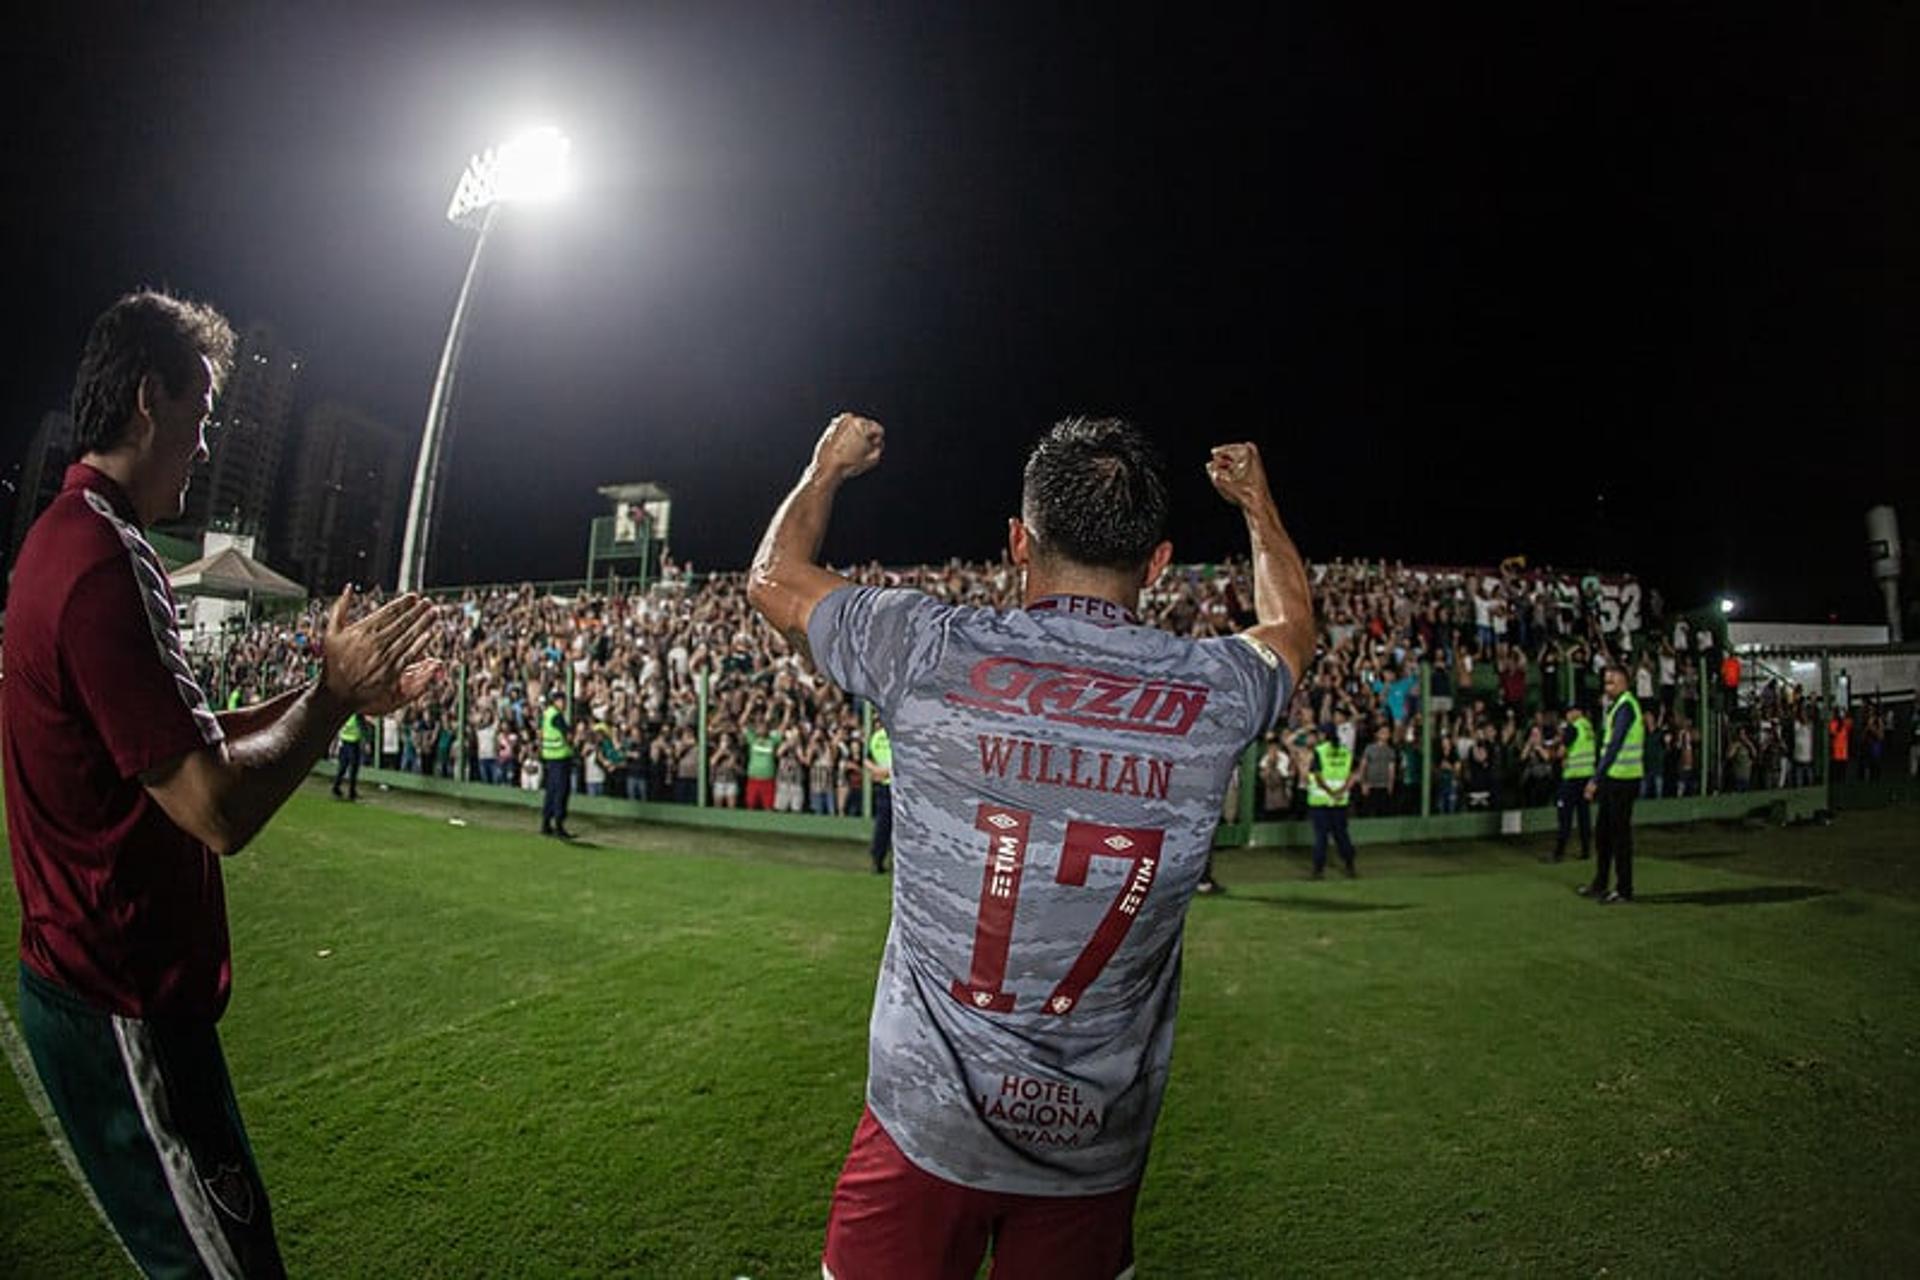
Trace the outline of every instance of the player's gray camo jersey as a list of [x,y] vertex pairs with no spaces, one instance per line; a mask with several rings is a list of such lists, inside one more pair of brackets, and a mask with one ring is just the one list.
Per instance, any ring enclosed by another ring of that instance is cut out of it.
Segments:
[[1130,623],[1115,605],[1059,596],[1014,613],[949,606],[917,592],[857,587],[838,590],[817,606],[808,625],[813,657],[830,680],[874,702],[892,738],[895,869],[893,914],[871,1018],[868,1105],[910,1161],[934,1175],[975,1188],[1034,1195],[1092,1194],[1127,1186],[1140,1176],[1169,1070],[1185,911],[1203,870],[1228,780],[1244,746],[1269,726],[1289,695],[1290,674],[1268,649],[1234,638],[1195,641]]

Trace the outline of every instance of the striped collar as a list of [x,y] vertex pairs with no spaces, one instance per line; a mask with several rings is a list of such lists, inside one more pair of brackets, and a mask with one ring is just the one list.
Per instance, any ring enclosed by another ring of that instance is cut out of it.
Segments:
[[82,462],[74,462],[67,467],[63,476],[63,490],[79,489],[98,494],[107,501],[116,515],[136,527],[140,523],[130,498],[120,484],[101,470]]

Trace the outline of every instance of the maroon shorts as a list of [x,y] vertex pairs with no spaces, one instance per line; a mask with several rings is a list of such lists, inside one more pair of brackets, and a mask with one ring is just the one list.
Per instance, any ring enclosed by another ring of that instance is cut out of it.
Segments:
[[833,1195],[823,1266],[831,1280],[972,1280],[991,1246],[991,1280],[1122,1280],[1132,1275],[1132,1218],[1139,1184],[1097,1195],[1057,1197],[1011,1194],[969,1188],[931,1175],[911,1163],[867,1109],[855,1132],[850,1153]]
[[744,806],[748,809],[757,809],[772,810],[775,804],[776,794],[776,779],[754,779],[750,778],[745,781]]

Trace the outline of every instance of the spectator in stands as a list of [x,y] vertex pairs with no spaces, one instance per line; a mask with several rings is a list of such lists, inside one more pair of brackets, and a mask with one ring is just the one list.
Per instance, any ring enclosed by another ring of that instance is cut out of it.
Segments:
[[1517,712],[1524,706],[1527,690],[1527,665],[1523,656],[1517,651],[1510,651],[1502,656],[1500,662],[1499,681],[1502,703],[1510,711]]
[[1266,736],[1257,767],[1261,788],[1260,816],[1269,819],[1286,815],[1292,809],[1293,775],[1293,763],[1277,732],[1269,732]]
[[1401,733],[1398,746],[1399,760],[1399,801],[1396,811],[1406,814],[1413,814],[1419,811],[1424,771],[1421,744],[1419,716],[1417,714]]
[[676,803],[694,805],[699,803],[700,754],[697,740],[692,730],[684,728],[678,730],[671,753],[673,766],[673,798]]
[[1679,720],[1674,733],[1673,755],[1676,759],[1676,788],[1674,794],[1678,796],[1700,795],[1700,763],[1699,754],[1700,742],[1698,730],[1693,723],[1683,717]]
[[600,738],[594,727],[583,724],[576,728],[574,736],[575,757],[580,763],[582,790],[584,794],[597,797],[605,795],[607,777],[603,758],[600,751]]
[[1876,782],[1880,780],[1886,747],[1886,720],[1878,699],[1870,699],[1867,703],[1862,735],[1861,776],[1865,782]]
[[1543,712],[1529,727],[1520,752],[1520,794],[1522,807],[1532,808],[1546,805],[1552,797],[1555,780],[1553,751],[1557,736],[1551,728],[1550,713]]
[[815,730],[808,747],[808,804],[810,812],[823,816],[837,814],[836,793],[840,770],[832,738],[823,731]]
[[475,751],[478,770],[478,780],[487,785],[497,785],[499,773],[497,755],[499,744],[499,727],[492,715],[486,714],[475,729]]
[[1419,679],[1416,664],[1409,662],[1389,672],[1392,678],[1385,685],[1384,698],[1388,717],[1396,726],[1405,724],[1418,702]]
[[440,777],[451,779],[454,773],[454,750],[457,740],[452,724],[451,712],[443,708],[438,708],[434,717],[434,748],[435,774]]
[[777,807],[777,757],[783,734],[782,730],[770,730],[764,712],[760,710],[760,695],[756,693],[749,705],[753,707],[744,736],[747,754],[745,804],[748,809],[772,810]]
[[1496,776],[1491,752],[1487,740],[1483,737],[1475,741],[1464,771],[1465,807],[1470,810],[1484,810],[1496,807]]
[[1398,771],[1398,755],[1391,743],[1391,729],[1383,724],[1376,729],[1360,760],[1359,795],[1358,813],[1367,817],[1387,816],[1392,812]]
[[735,808],[739,805],[741,764],[740,753],[730,732],[718,735],[711,748],[709,775],[713,806],[723,808]]
[[1642,798],[1659,799],[1666,793],[1666,763],[1671,737],[1668,725],[1668,715],[1657,702],[1647,711],[1644,750],[1644,770],[1641,794]]
[[1828,733],[1832,780],[1837,783],[1850,781],[1849,768],[1853,722],[1851,711],[1843,709],[1832,716],[1828,723]]
[[1726,760],[1732,791],[1743,792],[1751,790],[1759,752],[1747,725],[1741,724],[1735,728],[1726,753]]
[[1803,701],[1794,715],[1792,726],[1793,743],[1791,784],[1796,787],[1805,787],[1813,785],[1815,780],[1814,765],[1815,736],[1816,726],[1811,706]]
[[1450,814],[1457,812],[1460,806],[1460,788],[1458,768],[1452,755],[1444,755],[1440,757],[1435,776],[1433,804],[1435,813]]
[[776,812],[799,813],[804,809],[805,772],[801,757],[800,743],[789,733],[777,748],[774,808]]

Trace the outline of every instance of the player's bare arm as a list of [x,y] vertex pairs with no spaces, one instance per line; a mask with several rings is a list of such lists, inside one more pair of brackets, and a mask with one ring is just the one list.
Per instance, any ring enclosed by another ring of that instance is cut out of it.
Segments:
[[806,628],[815,605],[834,591],[849,584],[846,579],[818,565],[817,559],[837,490],[844,481],[872,469],[881,459],[885,433],[879,422],[844,412],[832,420],[815,446],[812,460],[791,492],[776,511],[756,553],[748,578],[749,602],[800,652],[810,657]]
[[329,619],[321,677],[286,701],[277,714],[252,731],[180,757],[142,774],[143,785],[175,823],[224,856],[243,848],[307,775],[352,712],[382,715],[420,696],[441,674],[440,664],[424,655],[434,636],[434,607],[416,594],[399,597],[356,623],[347,623],[351,592],[337,599]]
[[272,724],[288,711],[306,690],[305,685],[284,692],[261,702],[217,713],[217,718],[228,740],[247,736]]
[[1310,585],[1306,567],[1278,515],[1257,446],[1249,442],[1214,446],[1207,467],[1208,477],[1221,496],[1242,510],[1249,531],[1257,624],[1242,634],[1263,642],[1282,656],[1295,682],[1301,679],[1314,650],[1314,626]]

